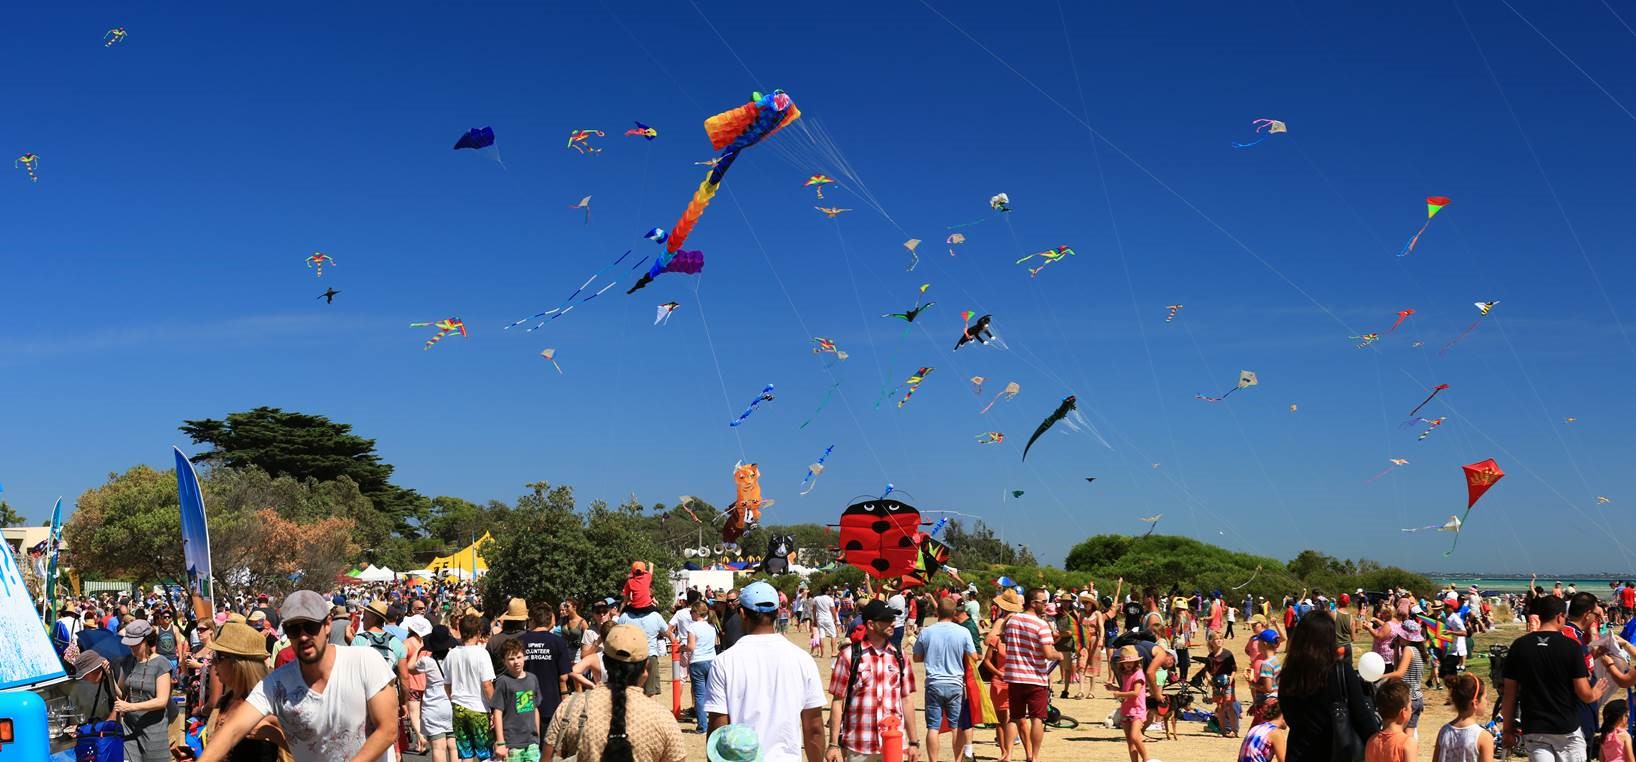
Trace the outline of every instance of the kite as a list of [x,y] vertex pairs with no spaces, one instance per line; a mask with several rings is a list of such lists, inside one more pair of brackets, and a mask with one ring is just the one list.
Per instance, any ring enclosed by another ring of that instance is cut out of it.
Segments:
[[[535,319],[547,318],[525,330],[532,333],[546,324],[570,312],[579,304],[570,304],[574,299],[594,282],[624,260],[632,252],[628,249],[624,254],[593,275],[559,304],[557,307],[526,317],[506,326],[505,329],[518,326]],[[583,304],[600,295],[617,284],[611,279],[602,288],[579,302]],[[648,259],[643,257],[629,269],[633,270],[638,268]]]
[[1022,459],[1024,462],[1029,450],[1036,440],[1056,423],[1067,417],[1070,412],[1076,410],[1076,396],[1070,395],[1064,398],[1056,410],[1044,419],[1026,444]]
[[1238,390],[1258,385],[1258,378],[1255,372],[1242,369],[1236,386],[1218,397],[1212,397],[1201,394],[1196,394],[1194,398],[1213,403],[1221,402],[1234,392]]
[[481,128],[473,128],[459,138],[453,146],[454,150],[471,149],[481,152],[485,149],[493,148],[492,154],[495,161],[504,167],[498,148],[495,143],[495,135],[491,127],[486,126]]
[[736,500],[728,508],[721,536],[724,542],[733,543],[746,531],[758,524],[762,508],[770,505],[772,501],[763,501],[759,481],[759,468],[757,464],[745,464],[741,462],[735,465],[733,473],[736,490]]
[[38,177],[36,171],[39,158],[36,154],[30,152],[24,154],[14,161],[14,168],[22,168],[27,172],[32,182],[38,182]]
[[1025,494],[1025,490],[1010,490],[1009,495],[1010,499],[1019,499]]
[[908,378],[905,382],[908,388],[905,394],[897,403],[898,408],[903,408],[918,388],[925,378],[935,368],[929,367],[922,367]]
[[1473,304],[1480,312],[1479,318],[1468,326],[1464,331],[1455,338],[1449,342],[1440,350],[1440,354],[1445,353],[1478,327],[1483,319],[1487,317],[1492,310],[1500,302],[1496,301],[1474,302]]
[[952,549],[946,544],[934,537],[935,528],[933,533],[916,533],[916,559],[914,568],[900,579],[904,587],[927,585],[939,570],[947,569],[958,580],[957,569],[947,564],[952,555]]
[[1371,332],[1358,336],[1350,336],[1349,339],[1358,339],[1362,341],[1354,347],[1360,349],[1368,346],[1380,338],[1380,334]]
[[1400,466],[1407,465],[1408,461],[1406,459],[1392,458],[1389,461],[1391,465],[1366,481],[1371,483],[1385,475]]
[[845,212],[852,211],[852,209],[827,207],[813,207],[824,214],[830,219],[834,219],[840,214]]
[[1407,318],[1415,313],[1415,309],[1405,309],[1397,312],[1397,319],[1387,332],[1388,334],[1392,332],[1404,322]]
[[834,179],[822,174],[814,174],[803,183],[803,187],[814,187],[817,199],[822,200],[823,196],[822,187],[827,184],[831,184],[836,182]]
[[123,27],[116,27],[107,31],[104,38],[105,42],[105,47],[110,47],[123,41],[127,35],[127,30]]
[[981,376],[973,376],[970,380],[973,387],[974,394],[980,397],[982,390],[982,385],[986,379]]
[[1487,302],[1473,302],[1474,306],[1480,311],[1480,315],[1486,317],[1493,308],[1499,301],[1489,301]]
[[1427,404],[1439,393],[1451,387],[1447,384],[1438,384],[1427,398],[1409,413],[1412,418],[1417,414],[1419,410]]
[[327,288],[324,293],[314,298],[322,298],[326,300],[326,304],[333,304],[333,297],[341,292],[332,288]]
[[1036,277],[1039,272],[1049,265],[1076,254],[1074,250],[1064,244],[1053,249],[1027,255],[1017,260],[1014,264],[1021,264],[1035,257],[1041,257],[1044,261],[1037,267],[1027,268],[1031,277]]
[[1010,200],[1007,194],[1002,192],[992,196],[989,202],[992,209],[998,212],[1005,213],[1011,211]]
[[644,238],[659,244],[665,244],[668,238],[668,235],[665,229],[657,227],[651,229],[644,234]]
[[1423,441],[1431,435],[1434,430],[1446,421],[1446,417],[1439,417],[1434,419],[1418,418],[1414,419],[1409,423],[1420,422],[1426,423],[1429,426],[1417,437],[1417,441]]
[[1574,417],[1565,417],[1564,420],[1565,423],[1572,423],[1578,420]]
[[629,294],[644,287],[655,278],[664,273],[675,272],[692,275],[702,271],[704,264],[704,257],[702,251],[690,250],[669,251],[657,258],[647,273],[642,276],[626,293]]
[[1085,480],[1089,483],[1093,483],[1096,479],[1096,477],[1085,477]]
[[1173,304],[1166,307],[1168,312],[1165,322],[1169,323],[1173,321],[1180,309],[1181,309],[1185,306],[1181,304]]
[[1298,409],[1298,404],[1292,403],[1289,407],[1289,411],[1292,413],[1296,413]]
[[813,341],[818,345],[812,349],[812,354],[817,355],[823,353],[827,353],[835,355],[837,360],[843,361],[848,359],[848,353],[839,350],[833,340],[823,337],[814,337]]
[[720,157],[714,157],[703,161],[694,162],[694,165],[710,167],[716,167],[721,161]]
[[1252,120],[1253,132],[1261,136],[1249,143],[1233,142],[1233,148],[1248,148],[1263,142],[1272,135],[1286,133],[1287,127],[1284,122],[1277,120],[1263,118]]
[[1138,518],[1139,521],[1149,524],[1149,528],[1143,536],[1144,537],[1151,535],[1156,527],[1156,524],[1162,519],[1163,515],[1162,513],[1150,516]]
[[563,374],[562,370],[554,358],[556,351],[554,348],[546,348],[539,353],[541,357],[549,361],[555,367],[559,374]]
[[[996,338],[990,329],[991,315],[983,315],[974,323],[969,323],[958,340],[954,350],[957,350],[971,341],[976,341],[981,344],[985,344]],[[969,321],[970,312],[966,312],[961,314]]]
[[423,349],[428,350],[450,333],[457,332],[463,338],[468,336],[466,325],[458,318],[451,317],[436,321],[419,322],[411,323],[409,327],[434,327],[439,330],[425,343]]
[[947,236],[945,243],[950,247],[949,252],[951,256],[955,256],[954,246],[966,243],[966,237],[960,233],[955,233]]
[[916,306],[902,313],[892,313],[883,315],[880,317],[889,318],[896,318],[901,319],[908,323],[913,323],[921,311],[935,305],[935,300],[924,304],[919,304],[918,301]]
[[626,131],[624,135],[643,137],[650,142],[658,136],[658,130],[635,120],[635,128]]
[[760,393],[739,416],[729,423],[730,427],[735,428],[745,422],[762,401],[772,401],[774,398],[774,386],[771,384],[767,384]]
[[587,195],[577,203],[567,208],[574,209],[584,208],[585,212],[585,223],[588,224],[591,216],[591,196]]
[[[1466,478],[1468,494],[1468,506],[1464,515],[1460,517],[1459,526],[1463,526],[1476,502],[1495,484],[1505,475],[1493,458],[1461,466]],[[1458,542],[1459,534],[1457,525],[1454,540],[1449,550],[1445,552],[1445,556],[1452,554]]]
[[1411,253],[1421,236],[1426,230],[1432,218],[1447,205],[1452,202],[1448,197],[1430,196],[1426,198],[1427,210],[1426,222],[1400,251],[1396,256],[1403,257]]
[[816,478],[821,475],[825,468],[824,464],[827,458],[834,449],[834,445],[829,445],[816,462],[810,465],[802,482],[799,494],[803,496],[809,493],[816,485]]
[[1002,432],[986,432],[976,436],[978,444],[998,444],[1003,443],[1005,436]]
[[920,239],[911,238],[902,244],[908,251],[912,258],[910,264],[907,266],[906,271],[913,271],[918,264],[919,260],[916,250],[921,241]]
[[816,417],[828,404],[839,385],[839,381],[835,381],[826,392],[819,405],[812,415],[797,428],[803,429],[813,421]]
[[1450,515],[1448,520],[1442,524],[1400,529],[1401,532],[1412,533],[1429,530],[1444,532],[1449,532],[1458,533],[1462,526],[1462,521],[1460,517],[1454,515]]
[[1414,348],[1418,348],[1424,346],[1424,342],[1419,340],[1415,340],[1417,341],[1412,342],[1411,347]]
[[605,137],[605,132],[598,130],[592,130],[581,129],[571,131],[568,137],[567,148],[572,148],[585,155],[601,152],[602,149],[594,147],[589,144],[590,138],[595,137],[600,138]]
[[1008,383],[1000,393],[986,406],[980,411],[980,415],[985,413],[998,401],[1003,397],[1008,400],[1015,398],[1020,391],[1020,385],[1014,381]]
[[316,277],[322,277],[323,272],[323,268],[326,263],[333,267],[338,265],[334,259],[330,256],[321,252],[315,252],[304,259],[309,269],[316,267]]
[[1608,504],[1612,502],[1610,498],[1603,496],[1597,496],[1596,499],[1597,504]]
[[914,571],[919,552],[915,541],[920,523],[920,512],[913,507],[895,500],[881,498],[848,505],[839,519],[839,551],[843,561],[878,579],[899,578]]
[[[705,210],[718,191],[722,181],[741,151],[754,145],[799,118],[800,112],[788,95],[780,89],[768,95],[753,93],[751,102],[708,118],[703,125],[714,149],[719,152],[708,174],[695,191],[689,203],[667,237],[666,251],[655,263],[652,270],[626,293],[634,292],[661,273],[676,271],[696,274],[704,266],[701,252],[681,252],[682,247]],[[672,267],[673,260],[685,257],[692,260],[681,268]]]

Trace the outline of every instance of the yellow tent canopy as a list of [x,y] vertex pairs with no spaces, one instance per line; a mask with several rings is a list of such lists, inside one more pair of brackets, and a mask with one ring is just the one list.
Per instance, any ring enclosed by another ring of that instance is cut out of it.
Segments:
[[464,577],[480,575],[488,571],[488,564],[481,554],[481,547],[492,540],[491,533],[486,533],[470,545],[449,555],[433,559],[426,568],[434,574]]

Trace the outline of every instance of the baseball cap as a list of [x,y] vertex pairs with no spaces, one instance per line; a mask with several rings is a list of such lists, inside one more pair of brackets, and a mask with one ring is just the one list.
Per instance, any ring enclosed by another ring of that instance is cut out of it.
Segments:
[[135,645],[141,642],[154,631],[152,626],[147,620],[137,619],[126,625],[121,641],[124,645],[129,646]]
[[759,612],[766,613],[775,612],[778,608],[778,592],[772,585],[765,581],[757,581],[746,586],[740,590],[739,607]]
[[648,657],[648,640],[644,632],[634,625],[622,624],[610,629],[604,640],[603,655],[608,658],[627,663],[644,663]]
[[872,600],[865,605],[861,612],[861,617],[865,622],[874,621],[895,621],[898,615],[885,602],[878,600]]
[[1257,639],[1267,643],[1275,644],[1280,641],[1280,637],[1277,631],[1272,629],[1264,629],[1255,636]]
[[326,622],[329,618],[330,604],[318,593],[308,590],[301,590],[290,594],[284,600],[280,610],[281,619],[286,624],[296,621]]
[[1351,600],[1350,594],[1342,593],[1339,598],[1339,602],[1343,605],[1348,605]]

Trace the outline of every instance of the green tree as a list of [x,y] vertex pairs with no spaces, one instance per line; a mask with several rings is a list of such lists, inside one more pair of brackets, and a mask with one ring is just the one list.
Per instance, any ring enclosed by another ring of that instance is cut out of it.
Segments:
[[493,529],[494,541],[483,550],[490,569],[483,581],[484,598],[494,610],[502,607],[510,597],[521,597],[533,602],[556,603],[570,598],[582,603],[618,593],[634,559],[654,563],[654,596],[664,602],[670,594],[667,572],[676,567],[674,553],[658,546],[642,531],[641,522],[654,520],[628,511],[612,509],[597,501],[584,516],[576,511],[571,487],[553,487],[547,482],[537,482],[526,485],[532,492],[519,498],[506,523]]
[[184,568],[181,543],[179,505],[174,471],[158,471],[140,464],[121,474],[110,473],[104,485],[86,491],[78,499],[76,509],[64,526],[64,541],[68,548],[69,562],[82,576],[143,581],[180,577]]
[[1007,543],[981,520],[976,521],[969,530],[960,520],[950,519],[940,538],[952,548],[951,564],[957,568],[978,570],[1000,565],[1035,566],[1037,561],[1028,548]]
[[6,528],[20,526],[26,523],[26,519],[19,513],[13,509],[8,502],[0,499],[0,528]]

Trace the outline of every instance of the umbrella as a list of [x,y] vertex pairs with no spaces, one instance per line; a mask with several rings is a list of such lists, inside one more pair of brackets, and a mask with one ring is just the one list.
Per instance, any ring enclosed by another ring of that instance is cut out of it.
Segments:
[[97,628],[88,628],[78,633],[76,641],[82,651],[94,651],[113,664],[119,664],[131,658],[132,654],[131,650],[122,643],[118,634],[108,630]]

